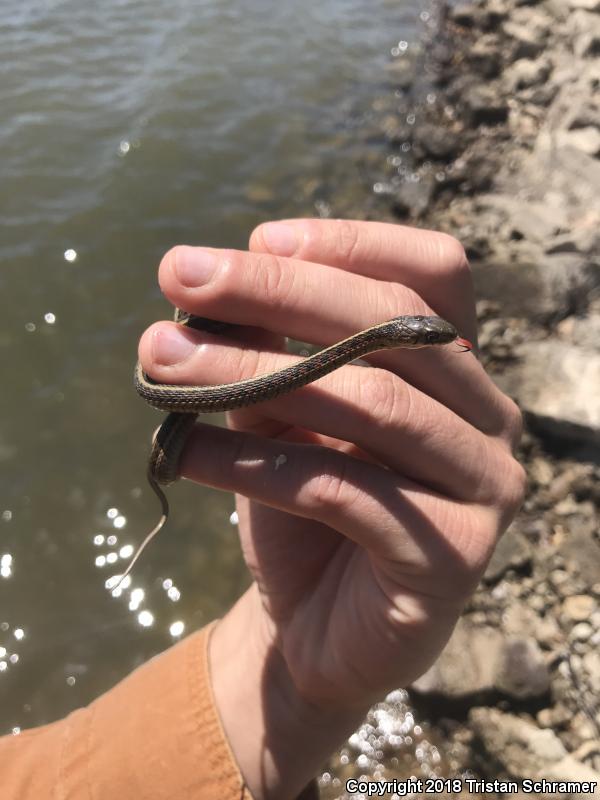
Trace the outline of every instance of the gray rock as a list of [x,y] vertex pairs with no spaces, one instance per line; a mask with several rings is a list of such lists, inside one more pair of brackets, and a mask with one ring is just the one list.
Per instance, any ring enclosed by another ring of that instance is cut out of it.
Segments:
[[496,582],[509,568],[518,569],[530,563],[532,555],[531,546],[525,537],[519,532],[515,526],[511,526],[500,540],[484,575],[484,580],[488,582]]
[[499,240],[523,239],[536,244],[545,245],[562,231],[571,228],[567,208],[561,203],[551,204],[533,200],[521,199],[517,196],[498,193],[480,195],[477,200],[477,211],[479,219],[479,226],[489,227]]
[[574,44],[574,54],[583,58],[593,58],[600,55],[600,34],[597,32],[584,32],[578,36]]
[[555,29],[555,24],[549,14],[542,8],[532,9],[531,7],[513,9],[502,27],[504,34],[510,38],[508,55],[511,62],[521,58],[534,59],[541,55],[546,48],[554,55],[555,48],[551,48],[549,36],[551,31]]
[[509,109],[506,100],[498,90],[492,87],[483,85],[475,85],[466,91],[464,98],[465,111],[469,121],[474,127],[483,124],[493,125],[505,122],[508,118]]
[[583,667],[587,676],[587,680],[591,690],[596,696],[600,695],[600,653],[594,650],[591,650],[583,656]]
[[458,25],[469,28],[478,28],[484,30],[494,30],[508,16],[508,11],[502,3],[490,1],[485,6],[468,3],[461,4],[449,7],[449,18]]
[[562,339],[585,349],[597,349],[600,338],[600,314],[586,317],[571,317],[563,321],[560,326],[560,333]]
[[[486,763],[492,762],[500,765],[502,770],[515,779],[533,778],[551,780],[596,782],[596,787],[600,786],[600,774],[569,755],[558,737],[550,729],[541,729],[536,725],[522,718],[491,708],[476,708],[471,711],[469,718],[472,727],[486,758]],[[553,795],[553,797],[590,798],[591,794],[571,793],[567,795]]]
[[521,176],[524,181],[531,181],[532,185],[540,185],[544,180],[544,192],[547,197],[554,193],[562,198],[561,203],[566,213],[568,208],[571,213],[582,216],[591,210],[600,211],[600,194],[597,189],[600,184],[600,161],[579,149],[566,145],[560,145],[555,132],[546,129],[538,134],[533,155],[528,161]]
[[475,626],[463,619],[458,624],[447,646],[433,667],[413,684],[413,689],[422,694],[441,694],[450,699],[466,698],[486,692],[497,691],[518,699],[542,696],[549,689],[549,676],[544,657],[535,640],[529,637],[505,637],[496,628]]
[[392,204],[392,210],[398,217],[403,218],[418,217],[423,215],[430,205],[435,189],[435,178],[432,176],[422,176],[419,181],[406,181],[402,183],[394,193],[394,198]]
[[589,97],[582,98],[582,102],[571,104],[571,113],[572,115],[567,128],[572,129],[592,127],[600,129],[600,106],[589,102]]
[[449,18],[458,25],[465,27],[473,27],[482,20],[482,13],[481,9],[473,4],[463,3],[449,8]]
[[570,12],[568,20],[568,28],[572,37],[574,54],[580,58],[592,57],[598,55],[600,42],[600,15],[579,8]]
[[492,708],[476,708],[471,711],[469,718],[475,733],[482,743],[489,755],[499,759],[503,767],[514,777],[532,777],[556,761],[561,760],[567,756],[565,748],[553,732],[547,729],[542,730],[535,725],[525,720]]
[[586,585],[591,586],[600,574],[600,545],[594,537],[598,522],[592,518],[586,526],[581,525],[575,528],[569,537],[564,543],[563,548],[564,555],[573,571],[580,575]]
[[497,382],[503,390],[516,399],[522,409],[534,418],[537,425],[555,436],[565,436],[587,441],[591,438],[600,442],[600,405],[598,398],[600,391],[600,352],[596,350],[586,350],[557,341],[538,341],[525,343],[517,348],[519,362],[508,367],[503,374],[497,377]]
[[445,159],[457,156],[461,149],[461,134],[435,125],[425,123],[419,126],[415,132],[414,139],[414,143],[425,155],[429,155],[437,159]]
[[590,12],[600,13],[600,0],[567,0],[568,6],[573,10],[581,9]]
[[552,67],[548,59],[544,57],[534,60],[523,58],[518,60],[505,70],[504,77],[506,84],[510,91],[517,91],[523,89],[532,87],[543,83],[547,80],[551,72]]
[[[477,293],[480,298],[501,301],[503,316],[527,316],[533,321],[552,323],[573,313],[583,314],[589,302],[590,295],[600,283],[600,269],[579,254],[565,253],[543,257],[541,252],[536,253],[534,248],[528,247],[533,261],[527,265],[524,256],[521,264],[512,264],[507,256],[476,265],[473,271]],[[548,372],[543,378],[547,380]]]
[[487,36],[482,38],[475,42],[468,52],[467,56],[473,68],[477,74],[489,79],[498,77],[501,71],[502,63],[502,58],[500,46],[496,37],[491,37]]
[[504,640],[500,660],[495,678],[495,687],[509,696],[519,699],[542,696],[550,689],[550,678],[545,659],[536,641],[530,638],[520,637],[512,637]]
[[559,147],[565,146],[572,147],[594,157],[600,155],[600,132],[596,127],[588,127],[565,131],[558,131],[556,135],[556,142]]
[[517,23],[509,19],[503,26],[504,33],[514,41],[513,60],[522,59],[522,58],[533,59],[540,55],[546,46],[547,34],[547,30],[543,30],[530,26]]
[[598,251],[600,244],[600,234],[597,225],[600,220],[594,222],[593,227],[589,225],[574,227],[567,232],[554,237],[548,244],[545,250],[546,254],[568,253],[592,254]]
[[461,618],[445,649],[434,665],[414,683],[412,688],[422,694],[439,693],[451,698],[459,698],[493,689],[496,675],[501,659],[503,640],[502,634],[498,630],[488,627],[474,628]]

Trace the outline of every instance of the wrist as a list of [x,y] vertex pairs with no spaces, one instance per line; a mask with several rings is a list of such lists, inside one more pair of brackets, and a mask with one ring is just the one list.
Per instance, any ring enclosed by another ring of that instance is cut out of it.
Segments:
[[254,584],[214,629],[210,640],[209,657],[212,687],[218,712],[231,749],[246,783],[255,800],[292,800],[316,774],[330,755],[361,721],[367,709],[331,710],[320,708],[310,703],[297,691],[283,657],[275,645],[275,630],[261,603],[257,588]]

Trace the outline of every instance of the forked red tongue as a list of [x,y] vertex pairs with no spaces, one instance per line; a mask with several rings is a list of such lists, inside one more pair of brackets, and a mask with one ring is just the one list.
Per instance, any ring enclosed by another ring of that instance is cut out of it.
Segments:
[[455,341],[458,345],[464,348],[464,352],[470,351],[473,349],[473,345],[470,341],[465,338],[458,337]]

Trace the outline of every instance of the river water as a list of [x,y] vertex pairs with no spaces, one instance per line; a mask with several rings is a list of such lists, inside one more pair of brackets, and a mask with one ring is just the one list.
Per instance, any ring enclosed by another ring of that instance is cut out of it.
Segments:
[[157,288],[156,271],[161,255],[176,242],[243,247],[252,228],[267,218],[335,212],[341,192],[359,207],[373,188],[355,164],[356,131],[375,91],[381,89],[391,49],[417,40],[425,4],[398,0],[265,0],[217,2],[198,0],[5,0],[0,5],[1,195],[0,283],[2,294],[0,336],[3,370],[0,447],[0,732],[52,721],[90,700],[150,656],[224,611],[248,583],[231,518],[232,497],[185,483],[171,488],[172,516],[166,529],[142,558],[126,591],[116,598],[105,588],[106,579],[122,570],[132,548],[157,520],[157,502],[144,483],[150,433],[162,418],[142,404],[131,387],[138,337],[149,323],[172,314]]

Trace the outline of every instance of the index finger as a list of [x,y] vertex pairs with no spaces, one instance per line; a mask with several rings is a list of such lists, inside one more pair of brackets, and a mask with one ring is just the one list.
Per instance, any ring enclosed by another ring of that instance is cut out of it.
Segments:
[[379,222],[306,218],[284,220],[262,224],[253,231],[250,238],[250,250],[266,252],[324,264],[385,281],[396,281],[412,289],[439,315],[453,322],[466,338],[476,342],[476,319],[473,287],[470,270],[464,249],[458,240],[445,233]]

